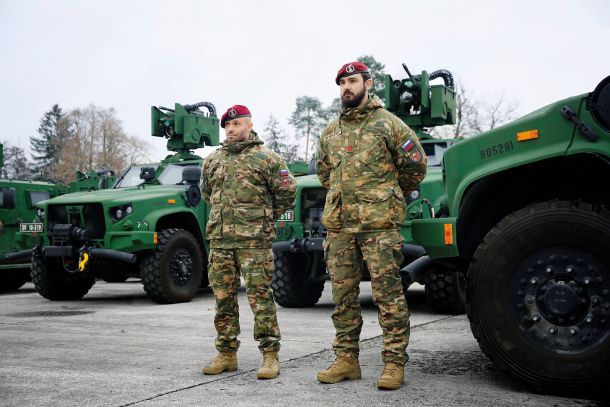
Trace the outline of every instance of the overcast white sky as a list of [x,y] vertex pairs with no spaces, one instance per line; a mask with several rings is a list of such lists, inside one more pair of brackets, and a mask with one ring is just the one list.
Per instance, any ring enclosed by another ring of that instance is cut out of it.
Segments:
[[402,78],[401,62],[406,61],[412,72],[445,68],[479,97],[497,97],[501,94],[518,103],[521,115],[558,99],[590,91],[610,72],[610,2],[604,0],[480,1],[456,0],[414,1],[239,1],[152,1],[0,0],[0,138],[27,149],[43,113],[57,102],[65,111],[92,103],[102,107],[114,107],[128,134],[153,142],[152,160],[166,156],[164,140],[150,137],[150,106],[211,101],[221,113],[232,104],[245,104],[252,110],[255,129],[261,130],[272,112],[292,134],[287,118],[294,109],[296,96],[314,95],[327,104],[339,94],[333,78],[341,65],[367,53],[386,65],[386,72]]

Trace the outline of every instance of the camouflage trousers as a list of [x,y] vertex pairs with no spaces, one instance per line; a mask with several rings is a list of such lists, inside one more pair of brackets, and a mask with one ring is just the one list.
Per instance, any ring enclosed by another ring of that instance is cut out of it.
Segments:
[[213,290],[216,302],[214,323],[217,333],[215,343],[216,349],[220,352],[236,352],[239,347],[240,341],[236,338],[240,333],[238,301],[237,297],[240,284],[240,270],[245,280],[248,301],[254,315],[254,339],[258,341],[261,352],[274,351],[279,351],[281,337],[276,315],[276,310],[272,294],[271,286],[274,267],[272,250],[257,248],[221,249],[213,248],[210,253],[208,273],[210,284]]
[[398,231],[390,230],[377,232],[353,233],[330,231],[325,241],[325,258],[332,283],[335,308],[332,318],[336,331],[333,347],[336,355],[359,355],[359,338],[363,322],[358,298],[360,290],[359,285],[361,280],[364,260],[370,273],[374,304],[378,307],[378,320],[383,332],[383,348],[382,355],[384,363],[392,362],[404,365],[408,360],[406,349],[409,341],[410,331],[409,313],[403,291],[399,271],[403,258],[401,250],[402,238]]

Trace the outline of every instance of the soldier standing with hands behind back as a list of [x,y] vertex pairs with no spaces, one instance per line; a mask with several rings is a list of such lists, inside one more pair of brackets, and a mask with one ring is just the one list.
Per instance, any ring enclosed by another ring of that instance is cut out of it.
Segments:
[[259,379],[273,379],[279,374],[280,333],[271,288],[274,267],[271,245],[275,235],[274,223],[294,200],[296,187],[295,181],[282,158],[265,147],[254,131],[250,112],[246,106],[234,105],[221,118],[221,125],[225,130],[227,141],[204,161],[202,172],[202,197],[212,205],[205,235],[210,239],[209,270],[209,280],[216,299],[216,310],[214,322],[217,333],[215,344],[219,354],[201,371],[205,374],[219,374],[225,371],[237,371],[237,351],[240,343],[237,337],[240,332],[237,295],[240,284],[240,271],[245,280],[248,300],[254,315],[254,337],[259,343],[259,348],[263,355],[263,364],[256,374]]
[[404,366],[408,359],[407,349],[410,329],[408,311],[398,271],[402,262],[400,226],[405,218],[406,206],[404,198],[422,181],[426,173],[426,157],[415,133],[398,118],[383,108],[379,99],[368,94],[373,84],[367,66],[359,62],[344,64],[336,76],[343,108],[339,118],[331,122],[320,137],[318,157],[318,176],[323,186],[328,190],[322,221],[329,231],[324,245],[326,261],[333,287],[333,299],[336,305],[332,318],[336,333],[333,347],[337,358],[328,369],[318,373],[318,380],[325,383],[336,383],[342,380],[362,378],[358,357],[362,319],[358,297],[364,259],[370,273],[374,301],[378,308],[378,317],[383,333],[384,348],[382,354],[385,368],[377,383],[379,389],[398,389],[404,381]]

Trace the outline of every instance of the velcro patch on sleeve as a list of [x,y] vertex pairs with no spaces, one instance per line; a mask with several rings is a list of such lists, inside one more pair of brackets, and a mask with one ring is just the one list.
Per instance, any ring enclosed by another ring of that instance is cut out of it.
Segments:
[[410,139],[408,139],[401,147],[402,150],[407,153],[413,149],[414,146],[415,148],[415,143]]
[[406,154],[408,158],[412,161],[416,163],[420,162],[422,158],[422,154],[421,152],[414,141],[410,139],[408,139],[401,147],[401,148]]

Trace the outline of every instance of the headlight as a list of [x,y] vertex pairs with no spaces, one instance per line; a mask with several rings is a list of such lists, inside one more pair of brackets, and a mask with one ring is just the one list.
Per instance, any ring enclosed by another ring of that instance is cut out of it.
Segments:
[[418,190],[413,190],[409,195],[409,197],[411,201],[415,201],[415,200],[419,199],[420,195],[420,191]]
[[133,212],[133,209],[131,204],[127,204],[129,205],[124,205],[111,208],[110,210],[110,214],[113,220],[113,221],[117,222],[122,220]]
[[44,220],[45,213],[43,209],[39,208],[37,208],[37,216],[40,220]]

